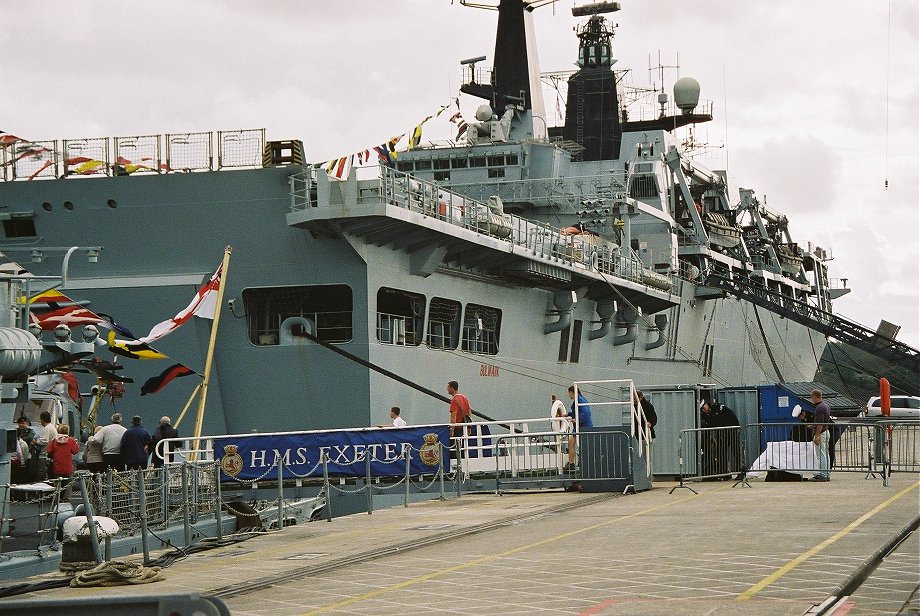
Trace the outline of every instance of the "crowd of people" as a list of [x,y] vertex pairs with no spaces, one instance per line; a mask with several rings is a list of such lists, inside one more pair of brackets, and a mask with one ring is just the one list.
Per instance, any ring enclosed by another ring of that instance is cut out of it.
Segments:
[[158,468],[168,461],[172,461],[173,452],[178,448],[178,443],[172,443],[165,449],[156,445],[161,441],[179,437],[168,416],[161,417],[159,425],[152,435],[143,427],[141,416],[133,416],[130,429],[122,425],[122,415],[116,412],[111,417],[111,424],[96,427],[94,434],[87,439],[80,462],[76,462],[79,452],[79,444],[70,434],[70,426],[66,424],[55,425],[49,412],[43,411],[39,417],[40,426],[36,429],[25,415],[17,417],[17,431],[16,446],[11,459],[11,482],[19,484],[59,478],[65,487],[77,468],[100,472],[110,468],[117,471],[140,469],[150,466]]

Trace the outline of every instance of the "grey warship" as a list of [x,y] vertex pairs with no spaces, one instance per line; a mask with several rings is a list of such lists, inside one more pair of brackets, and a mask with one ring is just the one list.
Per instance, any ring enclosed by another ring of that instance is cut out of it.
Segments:
[[[266,141],[261,130],[36,142],[49,155],[21,158],[5,147],[0,192],[4,230],[0,251],[24,259],[39,276],[59,272],[68,246],[95,247],[96,263],[71,260],[63,291],[138,332],[174,314],[212,273],[226,244],[233,247],[204,426],[206,434],[372,426],[392,404],[412,424],[446,421],[445,405],[374,368],[381,367],[427,389],[441,391],[448,380],[458,380],[478,411],[497,419],[543,416],[550,397],[574,380],[631,379],[641,386],[680,383],[746,384],[812,380],[829,335],[878,350],[916,370],[916,351],[834,317],[831,302],[847,290],[831,287],[822,248],[792,240],[787,217],[767,209],[752,189],[730,187],[725,172],[707,169],[691,156],[678,131],[713,119],[693,79],[678,79],[671,96],[658,94],[659,113],[647,116],[630,111],[614,69],[613,28],[602,14],[620,7],[607,1],[582,10],[586,21],[578,28],[577,71],[569,77],[565,124],[546,126],[531,12],[540,2],[500,0],[493,69],[483,69],[481,57],[467,60],[461,92],[484,101],[462,136],[445,144],[423,144],[384,158],[371,179],[353,170],[340,178],[306,161],[299,141]],[[210,321],[196,320],[154,344],[161,353],[200,372],[205,363]],[[185,378],[152,396],[129,395],[120,403],[152,422],[183,407],[195,383]],[[140,384],[168,364],[125,359],[123,374]]]

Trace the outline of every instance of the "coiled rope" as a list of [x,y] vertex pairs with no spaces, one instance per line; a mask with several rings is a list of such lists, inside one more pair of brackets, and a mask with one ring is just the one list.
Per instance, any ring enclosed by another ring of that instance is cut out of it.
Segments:
[[160,567],[145,567],[141,564],[131,563],[123,561],[113,560],[101,564],[91,569],[78,574],[70,582],[70,587],[100,587],[143,584],[166,580],[160,572]]

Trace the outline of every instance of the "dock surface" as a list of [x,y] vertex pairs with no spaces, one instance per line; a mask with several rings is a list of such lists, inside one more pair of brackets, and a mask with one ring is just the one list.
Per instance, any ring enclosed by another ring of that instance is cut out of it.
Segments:
[[[874,554],[920,515],[920,474],[894,473],[889,486],[858,473],[836,473],[829,483],[750,481],[750,487],[730,481],[689,484],[698,494],[669,482],[656,482],[652,490],[636,494],[593,494],[556,491],[464,495],[295,526],[232,545],[190,555],[163,569],[166,581],[133,586],[51,590],[32,593],[17,599],[135,596],[139,594],[200,593],[221,597],[234,615],[291,614],[574,614],[801,615],[836,593]],[[920,614],[920,532],[900,544],[845,603],[848,616],[867,614]]]

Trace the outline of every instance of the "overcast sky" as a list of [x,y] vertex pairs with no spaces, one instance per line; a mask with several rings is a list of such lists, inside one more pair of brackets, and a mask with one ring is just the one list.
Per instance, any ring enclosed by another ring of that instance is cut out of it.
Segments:
[[[448,0],[398,0],[355,2],[162,1],[151,3],[74,0],[66,3],[0,0],[4,26],[0,44],[0,129],[34,140],[265,127],[268,139],[303,139],[308,160],[323,161],[373,146],[408,129],[456,95],[460,59],[483,55],[493,58],[495,13],[463,7]],[[618,68],[633,69],[627,80],[636,85],[648,83],[650,64],[680,65],[680,76],[693,76],[702,84],[702,98],[713,101],[715,121],[698,129],[697,137],[719,147],[700,162],[713,168],[728,168],[733,186],[751,188],[773,210],[788,214],[794,241],[811,242],[832,251],[831,277],[848,279],[853,292],[835,302],[835,312],[874,328],[882,318],[903,326],[899,338],[918,347],[918,262],[918,202],[918,3],[914,0],[773,0],[769,2],[622,0],[623,10],[610,18],[620,25],[613,45]],[[572,70],[577,48],[569,2],[557,2],[534,12],[541,71]],[[425,137],[447,137],[449,125],[429,122]],[[461,107],[469,118],[480,100],[462,98]],[[669,87],[678,74],[671,69],[664,80]],[[555,109],[555,98],[547,94],[547,110]]]

